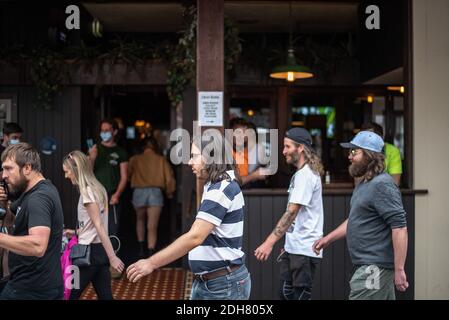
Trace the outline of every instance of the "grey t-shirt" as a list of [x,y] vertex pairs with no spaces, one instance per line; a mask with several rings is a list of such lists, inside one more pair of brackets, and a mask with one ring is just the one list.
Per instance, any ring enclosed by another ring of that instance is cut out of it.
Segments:
[[361,182],[355,189],[352,196],[350,206],[350,211],[347,228],[347,242],[349,251],[353,264],[358,265],[376,265],[383,268],[394,269],[394,255],[392,239],[392,229],[406,227],[406,219],[400,191],[389,174],[384,173],[374,177],[370,182]]

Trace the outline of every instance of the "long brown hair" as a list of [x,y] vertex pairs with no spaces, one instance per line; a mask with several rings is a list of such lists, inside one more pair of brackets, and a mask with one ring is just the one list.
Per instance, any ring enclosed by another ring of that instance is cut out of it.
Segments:
[[321,158],[318,155],[315,150],[311,148],[304,145],[304,152],[303,150],[305,162],[309,165],[310,169],[316,174],[320,176],[324,176],[324,169]]
[[[230,149],[226,150],[225,146],[226,140],[221,137],[221,139],[212,139],[209,141],[194,139],[192,142],[201,152],[206,161],[205,166],[203,170],[207,176],[207,182],[216,183],[225,180],[230,181],[231,179],[227,171],[233,170],[237,181],[241,185],[240,177],[237,171],[235,166],[235,162],[232,156],[232,151],[225,153]],[[220,154],[216,154],[217,150]],[[201,148],[198,146],[201,145]]]
[[364,179],[368,181],[372,180],[374,177],[384,172],[385,170],[385,157],[383,153],[375,152],[367,150],[362,149],[364,155],[368,160],[367,168],[366,172],[364,176]]

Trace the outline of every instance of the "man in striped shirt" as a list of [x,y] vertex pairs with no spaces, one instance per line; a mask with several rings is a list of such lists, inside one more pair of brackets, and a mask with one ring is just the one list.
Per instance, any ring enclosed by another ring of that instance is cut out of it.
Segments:
[[129,267],[127,273],[129,280],[133,282],[161,267],[189,253],[189,263],[192,271],[195,275],[191,293],[191,300],[210,300],[214,299],[227,300],[240,300],[249,299],[251,284],[250,275],[244,263],[245,255],[241,249],[242,245],[244,213],[244,200],[239,183],[235,177],[232,162],[214,158],[214,150],[223,150],[223,146],[213,139],[214,147],[210,152],[202,152],[195,142],[192,145],[192,154],[189,163],[194,174],[205,183],[203,195],[198,213],[190,230],[176,240],[169,246],[147,259],[139,261]]

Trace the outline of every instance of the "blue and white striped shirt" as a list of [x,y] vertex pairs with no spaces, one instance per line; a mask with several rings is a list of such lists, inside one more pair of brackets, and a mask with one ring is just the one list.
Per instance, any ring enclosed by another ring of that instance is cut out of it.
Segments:
[[215,227],[202,244],[189,252],[189,261],[190,267],[193,273],[198,274],[206,273],[223,268],[231,264],[244,264],[244,254],[242,250],[242,243],[244,219],[244,198],[240,187],[238,183],[235,179],[235,175],[233,171],[226,171],[231,178],[231,181],[223,180],[214,184],[208,183],[204,186],[204,190],[199,210],[196,217],[197,219],[201,219],[212,223]]

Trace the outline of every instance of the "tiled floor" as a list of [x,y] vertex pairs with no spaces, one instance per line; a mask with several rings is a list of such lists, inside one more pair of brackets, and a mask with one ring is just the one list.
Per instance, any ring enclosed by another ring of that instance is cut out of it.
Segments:
[[[112,289],[114,298],[118,300],[178,300],[189,299],[192,280],[192,276],[191,272],[180,268],[163,268],[157,270],[150,275],[142,279],[136,283],[131,283],[123,275],[121,279],[116,279],[112,281]],[[88,286],[80,300],[93,300],[97,298],[92,286]]]

